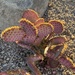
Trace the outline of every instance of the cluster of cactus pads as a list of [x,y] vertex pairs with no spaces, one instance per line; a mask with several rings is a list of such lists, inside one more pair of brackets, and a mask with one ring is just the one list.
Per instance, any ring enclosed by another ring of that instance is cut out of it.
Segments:
[[36,53],[32,56],[28,57],[26,57],[26,61],[28,65],[32,72],[32,74],[26,71],[27,70],[20,69],[12,71],[2,72],[1,71],[0,75],[18,75],[16,74],[25,75],[42,75],[41,73],[36,66],[36,62],[38,62],[39,63],[41,67],[51,68],[55,68],[58,67],[59,64],[61,64],[67,67],[68,68],[73,69],[71,70],[75,71],[75,65],[71,59],[66,56],[64,56],[64,53],[67,47],[67,45],[66,41],[67,41],[66,37],[60,36],[55,36],[54,38],[54,35],[57,35],[62,33],[64,28],[63,27],[65,26],[63,26],[65,22],[60,20],[50,20],[49,22],[45,22],[44,18],[40,18],[36,12],[33,10],[29,9],[27,10],[23,13],[22,17],[19,21],[19,25],[18,26],[14,26],[7,28],[3,31],[2,30],[1,37],[2,39],[7,42],[14,42],[20,46],[26,48],[30,50],[32,50]]

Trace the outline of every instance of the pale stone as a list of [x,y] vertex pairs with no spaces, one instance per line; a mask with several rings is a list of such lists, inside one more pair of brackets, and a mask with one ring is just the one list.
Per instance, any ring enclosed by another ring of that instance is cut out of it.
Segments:
[[38,13],[41,17],[43,15],[45,10],[46,10],[48,3],[49,0],[0,0],[0,30],[2,30],[6,28],[14,25],[18,25],[18,21],[21,17],[23,13],[23,11],[25,11],[27,9],[34,9],[37,13],[38,11]]

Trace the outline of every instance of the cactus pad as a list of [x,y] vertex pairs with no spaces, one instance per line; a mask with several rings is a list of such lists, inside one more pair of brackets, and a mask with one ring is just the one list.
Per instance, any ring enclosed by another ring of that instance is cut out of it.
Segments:
[[63,22],[58,20],[50,20],[49,23],[53,25],[54,29],[54,33],[59,34],[63,31]]
[[29,9],[27,10],[23,13],[22,19],[23,18],[25,18],[33,23],[39,18],[38,14],[33,10]]
[[53,26],[51,24],[47,23],[43,23],[37,26],[38,32],[38,36],[36,40],[35,39],[35,44],[37,44],[41,42],[44,37],[45,39],[45,37],[53,32]]
[[25,32],[18,26],[11,26],[13,27],[6,28],[1,34],[1,39],[2,37],[4,41],[13,42],[23,40],[21,39],[25,36]]
[[31,21],[24,19],[26,18],[22,18],[19,22],[20,22],[20,25],[26,33],[27,36],[28,34],[29,36],[32,35],[30,36],[35,35],[37,34],[37,29],[34,25],[34,24],[30,22]]

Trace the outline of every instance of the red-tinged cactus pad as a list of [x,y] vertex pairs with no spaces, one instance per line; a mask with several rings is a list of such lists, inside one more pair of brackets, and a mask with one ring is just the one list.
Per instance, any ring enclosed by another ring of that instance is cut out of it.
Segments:
[[34,24],[24,18],[23,18],[19,21],[20,23],[20,25],[26,33],[27,36],[31,36],[35,35],[35,37],[37,33],[37,29],[34,25]]
[[25,36],[23,39],[24,43],[31,45],[33,45],[34,42],[36,38],[36,36],[32,36],[34,35],[30,36]]
[[8,28],[7,28],[1,33],[1,37],[4,41],[13,42],[23,40],[21,39],[25,36],[25,32],[18,26],[13,26]]
[[35,44],[37,44],[41,42],[42,40],[43,39],[48,35],[52,33],[53,31],[53,26],[51,24],[47,23],[43,23],[37,26],[38,32],[38,36],[36,40],[35,39]]
[[[70,58],[66,57],[63,57],[63,56],[57,61],[61,62],[59,63],[67,67],[68,68],[69,68],[75,71],[75,63],[73,63],[73,62]],[[64,62],[63,63],[63,61],[64,61]]]
[[63,44],[67,41],[66,37],[65,37],[59,36],[61,37],[54,37],[49,40],[50,43],[51,41],[51,44],[55,45],[59,44]]
[[63,25],[65,22],[57,20],[50,20],[49,23],[53,25],[54,29],[54,33],[58,34],[62,33],[63,29]]
[[16,69],[18,70],[13,70],[5,72],[1,72],[0,75],[32,75],[30,73],[25,70],[21,69]]
[[26,35],[23,39],[24,42],[28,44],[33,44],[35,39],[38,32],[36,26],[35,28],[34,24],[29,21],[25,19],[21,19],[20,22],[20,24],[24,31],[25,31]]
[[27,9],[29,10],[26,10],[23,14],[22,18],[25,18],[33,23],[39,18],[39,17],[37,13],[38,12],[33,11],[35,10]]
[[36,26],[40,24],[45,22],[44,19],[45,18],[39,18],[39,20],[38,18],[34,24]]
[[52,33],[54,28],[53,27],[51,24],[47,23],[43,23],[37,26],[38,32],[38,37],[42,37],[43,38],[47,36],[47,35]]

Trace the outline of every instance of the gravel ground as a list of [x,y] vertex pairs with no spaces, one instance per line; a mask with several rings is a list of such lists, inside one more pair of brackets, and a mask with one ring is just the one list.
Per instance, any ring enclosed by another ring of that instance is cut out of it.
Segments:
[[[65,53],[66,56],[70,57],[73,61],[74,63],[75,61],[75,0],[49,0],[49,4],[47,8],[43,17],[44,17],[46,21],[48,21],[54,19],[58,19],[63,20],[67,23],[64,25],[64,29],[65,28],[63,33],[62,35],[67,37],[68,38],[68,42],[66,43],[68,43],[68,47]],[[24,58],[25,57],[30,55],[34,53],[30,51],[22,48],[17,45],[14,43],[10,43],[4,42],[1,38],[0,40],[0,71],[5,71],[14,69],[19,68],[23,68],[27,69],[26,64]],[[52,69],[48,70],[50,69],[46,69],[44,70],[46,71],[42,72],[43,70],[43,69],[39,67],[39,69],[40,69],[43,74],[44,75],[75,75],[75,74],[72,70],[65,67],[61,65],[56,69]]]

